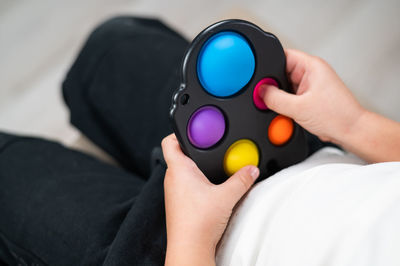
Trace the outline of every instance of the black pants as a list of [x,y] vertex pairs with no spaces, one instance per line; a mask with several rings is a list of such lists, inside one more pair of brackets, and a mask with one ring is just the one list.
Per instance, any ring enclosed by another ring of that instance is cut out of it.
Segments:
[[159,147],[162,138],[172,132],[168,117],[172,93],[179,85],[179,66],[188,43],[185,39],[156,20],[123,17],[110,20],[98,27],[90,36],[63,83],[63,94],[71,113],[71,122],[84,134],[115,158],[120,163],[124,170],[106,164],[85,154],[68,149],[54,142],[0,133],[0,261],[10,265],[113,265],[162,265],[164,261],[166,241],[163,195],[163,180],[165,169]]
[[[164,263],[166,241],[163,193],[163,181],[165,166],[159,146],[162,138],[172,132],[168,117],[172,93],[179,84],[179,67],[188,42],[178,34],[156,20],[125,17],[119,17],[108,21],[97,28],[90,36],[63,83],[63,94],[71,114],[71,122],[84,134],[118,161],[123,169],[111,166],[85,154],[68,149],[59,144],[45,140],[0,133],[0,262],[7,265],[159,265]],[[311,153],[324,145],[310,135]]]

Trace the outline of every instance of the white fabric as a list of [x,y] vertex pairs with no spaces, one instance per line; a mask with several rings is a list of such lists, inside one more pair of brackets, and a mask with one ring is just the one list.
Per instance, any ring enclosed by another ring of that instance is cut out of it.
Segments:
[[324,148],[303,162],[283,170],[256,185],[248,194],[235,211],[220,244],[217,254],[217,265],[260,265],[287,266],[302,265],[306,266],[321,265],[353,265],[400,265],[400,162],[392,162],[367,165],[355,156],[333,148]]

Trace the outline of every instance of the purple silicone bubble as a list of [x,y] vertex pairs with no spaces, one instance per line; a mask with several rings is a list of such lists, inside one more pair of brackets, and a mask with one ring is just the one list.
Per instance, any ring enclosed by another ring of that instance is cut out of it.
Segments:
[[195,111],[195,112],[190,118],[187,130],[187,134],[190,142],[196,147],[205,149],[215,145],[223,136],[226,128],[224,116],[221,111],[217,108],[212,106],[204,106]]

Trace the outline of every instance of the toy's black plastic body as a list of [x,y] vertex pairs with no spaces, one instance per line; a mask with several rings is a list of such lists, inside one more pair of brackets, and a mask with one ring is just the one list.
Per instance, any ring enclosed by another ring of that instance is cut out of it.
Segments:
[[[266,77],[270,77],[276,80],[280,88],[291,93],[291,88],[285,73],[286,59],[282,46],[277,38],[273,34],[265,32],[255,25],[244,20],[226,20],[211,25],[203,31],[194,39],[186,53],[182,66],[182,81],[180,86],[174,94],[170,114],[174,130],[183,152],[191,158],[208,178],[212,182],[216,184],[224,182],[228,177],[224,170],[223,163],[225,153],[231,144],[240,139],[248,139],[253,141],[257,146],[260,154],[258,166],[260,170],[260,180],[265,178],[279,170],[299,162],[306,158],[307,152],[307,146],[304,129],[294,122],[294,129],[289,141],[280,146],[273,145],[268,139],[267,132],[270,123],[278,114],[270,110],[258,110],[253,103],[253,89],[260,80]],[[229,97],[216,97],[206,92],[200,83],[196,69],[198,56],[203,45],[211,36],[224,31],[231,31],[239,33],[246,38],[252,49],[255,56],[255,68],[253,76],[246,86],[237,93]],[[187,133],[188,122],[191,116],[196,110],[205,105],[217,106],[224,114],[226,121],[226,132],[220,141],[212,147],[207,149],[200,149],[195,147],[188,138]]]

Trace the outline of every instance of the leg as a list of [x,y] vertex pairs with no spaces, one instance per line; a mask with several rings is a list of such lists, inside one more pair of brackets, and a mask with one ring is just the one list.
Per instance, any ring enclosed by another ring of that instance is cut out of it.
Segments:
[[179,35],[158,21],[154,20],[128,17],[119,17],[106,22],[96,29],[89,38],[68,74],[63,86],[63,91],[66,102],[71,112],[71,122],[93,141],[120,162],[122,166],[139,174],[146,177],[150,175],[150,168],[149,161],[152,148],[160,145],[161,139],[172,131],[168,115],[172,94],[179,84],[179,67],[188,42]]
[[[165,168],[158,166],[154,170],[151,179],[145,183],[142,178],[106,164],[84,154],[67,149],[58,144],[40,139],[21,137],[0,133],[0,260],[10,265],[101,265],[107,259],[106,265],[121,265],[148,262],[152,265],[164,263],[165,227],[162,183]],[[145,252],[142,247],[151,247],[153,252]]]

